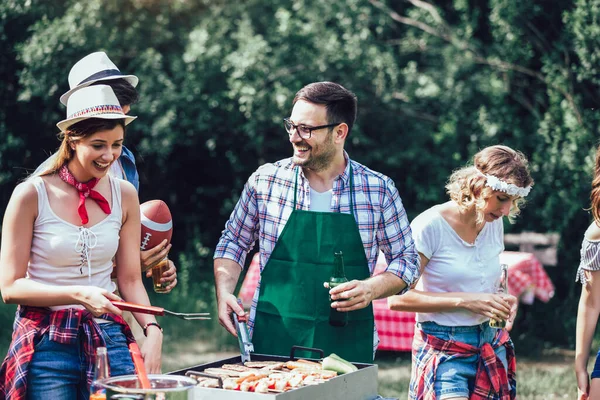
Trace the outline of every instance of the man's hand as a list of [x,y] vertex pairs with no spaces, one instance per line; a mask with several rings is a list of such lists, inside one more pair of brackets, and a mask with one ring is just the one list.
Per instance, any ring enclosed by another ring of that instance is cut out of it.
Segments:
[[[332,300],[331,307],[336,309],[341,312],[353,311],[367,307],[371,303],[374,298],[374,293],[369,281],[359,280],[352,280],[330,289],[329,293]],[[324,286],[329,289],[329,284],[325,281]]]
[[[161,282],[168,283],[168,285],[163,293],[169,293],[177,284],[177,271],[176,267],[172,261],[168,259],[168,264],[169,268],[162,274]],[[146,277],[151,279],[152,275],[152,270],[151,268],[146,271]]]
[[229,293],[217,295],[218,309],[219,323],[230,333],[237,338],[237,333],[235,327],[233,323],[231,314],[234,312],[240,317],[245,317],[245,312],[243,308],[238,304],[237,299],[233,294]]
[[172,246],[171,244],[167,244],[167,239],[165,239],[159,244],[151,249],[140,252],[141,256],[141,263],[142,271],[146,271],[161,260],[165,258],[168,254]]

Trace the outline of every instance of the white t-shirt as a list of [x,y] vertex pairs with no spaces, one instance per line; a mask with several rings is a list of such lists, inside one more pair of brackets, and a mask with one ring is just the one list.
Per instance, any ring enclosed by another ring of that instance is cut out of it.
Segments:
[[331,203],[333,194],[333,190],[331,189],[322,193],[315,191],[311,186],[310,191],[310,211],[331,212]]
[[[430,292],[458,292],[481,293],[495,293],[500,277],[500,268],[499,255],[504,250],[503,235],[503,223],[501,218],[491,223],[486,223],[478,235],[474,243],[468,243],[461,238],[439,212],[441,206],[437,205],[424,212],[412,221],[411,226],[413,237],[417,250],[429,260],[415,289]],[[457,309],[450,311],[431,313],[417,313],[416,320],[420,322],[431,321],[448,326],[470,326],[479,324],[490,319],[482,315],[473,313],[464,309]]]

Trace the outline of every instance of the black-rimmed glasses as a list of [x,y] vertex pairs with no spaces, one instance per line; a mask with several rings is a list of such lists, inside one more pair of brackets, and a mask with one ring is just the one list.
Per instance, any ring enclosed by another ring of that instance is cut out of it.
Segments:
[[341,123],[327,124],[328,125],[314,126],[314,127],[301,124],[297,125],[292,122],[287,118],[284,118],[284,125],[285,129],[291,137],[293,134],[295,130],[301,138],[304,139],[310,139],[313,131],[325,128],[330,128],[338,125]]

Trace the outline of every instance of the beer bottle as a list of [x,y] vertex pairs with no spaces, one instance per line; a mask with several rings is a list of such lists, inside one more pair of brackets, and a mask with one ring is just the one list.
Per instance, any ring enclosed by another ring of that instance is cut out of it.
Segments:
[[94,373],[94,377],[91,385],[90,392],[89,400],[106,400],[106,391],[103,387],[98,384],[98,382],[109,377],[109,365],[107,351],[107,347],[98,347],[96,351],[96,355]]
[[[496,294],[504,294],[508,293],[508,266],[505,264],[500,264],[501,272],[500,280],[497,287]],[[497,328],[501,329],[506,327],[506,320],[500,319],[490,319],[490,324],[489,322],[490,327]]]
[[[348,280],[345,275],[344,266],[343,255],[341,251],[334,253],[334,266],[332,275],[329,281],[329,289],[333,288],[343,283],[348,282]],[[333,326],[339,327],[343,327],[347,325],[348,321],[348,317],[347,312],[341,312],[334,308],[330,308],[329,324]],[[330,302],[332,301],[330,297]]]

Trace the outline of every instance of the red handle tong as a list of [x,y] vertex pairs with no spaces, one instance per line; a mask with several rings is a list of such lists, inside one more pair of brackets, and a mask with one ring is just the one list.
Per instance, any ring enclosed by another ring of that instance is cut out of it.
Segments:
[[179,313],[170,311],[165,309],[161,307],[153,306],[149,306],[132,303],[121,301],[111,301],[113,305],[122,310],[162,316],[168,315],[173,316],[187,320],[210,320],[210,313]]

